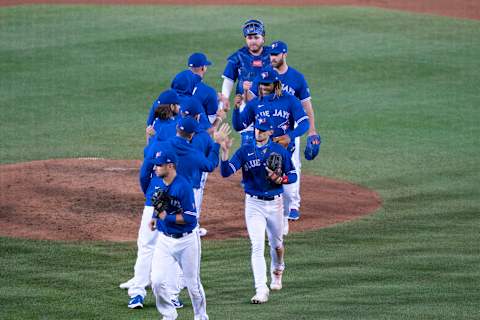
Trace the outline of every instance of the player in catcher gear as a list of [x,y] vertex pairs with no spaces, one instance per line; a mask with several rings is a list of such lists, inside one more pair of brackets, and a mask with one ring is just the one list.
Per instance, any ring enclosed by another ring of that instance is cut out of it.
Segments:
[[[270,47],[264,46],[265,42],[265,27],[262,21],[253,19],[245,22],[242,27],[242,31],[245,39],[245,46],[239,49],[229,56],[222,76],[223,80],[220,106],[225,110],[229,111],[229,98],[236,81],[235,94],[237,98],[244,94],[244,86],[249,87],[262,70],[264,68],[270,65],[270,57],[269,53]],[[242,144],[253,143],[254,138],[252,125],[241,132],[242,140]]]
[[222,153],[221,158],[221,173],[223,177],[228,177],[241,168],[243,177],[242,181],[244,186],[245,196],[245,218],[252,249],[251,258],[256,293],[251,299],[251,303],[260,304],[268,301],[269,291],[267,284],[267,272],[264,254],[265,246],[265,233],[267,233],[270,248],[271,264],[270,268],[271,278],[270,290],[278,290],[282,289],[282,275],[285,267],[284,260],[283,229],[283,185],[295,182],[297,177],[289,152],[285,148],[269,139],[273,133],[273,123],[270,117],[258,117],[255,123],[255,144],[242,145],[229,160],[229,150],[232,144],[232,139],[225,139],[221,144]]

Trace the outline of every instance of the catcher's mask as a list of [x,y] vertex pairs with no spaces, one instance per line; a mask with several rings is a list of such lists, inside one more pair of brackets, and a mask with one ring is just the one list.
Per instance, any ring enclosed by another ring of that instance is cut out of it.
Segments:
[[245,38],[249,35],[258,35],[265,36],[265,28],[263,22],[259,20],[252,19],[245,22],[242,29],[243,29],[243,34]]

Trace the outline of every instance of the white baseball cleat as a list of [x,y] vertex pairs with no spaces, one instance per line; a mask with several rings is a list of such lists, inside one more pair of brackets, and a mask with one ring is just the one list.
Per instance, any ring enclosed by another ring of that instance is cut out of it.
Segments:
[[134,278],[132,278],[126,282],[120,284],[119,287],[122,289],[128,289],[132,286],[134,285]]
[[257,292],[251,299],[251,303],[254,304],[262,304],[267,302],[268,301],[269,293],[268,289],[266,290],[257,291]]
[[203,228],[199,228],[199,233],[200,237],[206,236],[208,232],[207,229]]
[[277,291],[282,289],[282,279],[283,271],[281,270],[274,270],[272,273],[271,278],[272,276],[270,287],[271,290],[273,290]]

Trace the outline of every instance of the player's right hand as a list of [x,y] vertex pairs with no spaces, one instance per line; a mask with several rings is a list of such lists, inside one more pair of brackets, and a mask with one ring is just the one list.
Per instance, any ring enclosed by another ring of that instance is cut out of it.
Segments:
[[217,96],[218,100],[222,110],[225,110],[223,111],[228,112],[230,109],[230,103],[228,98],[223,95],[223,94],[219,92]]
[[156,225],[157,221],[156,221],[157,219],[152,218],[149,224],[151,231],[155,231],[156,229]]
[[155,135],[156,132],[155,131],[152,125],[150,125],[146,127],[146,132],[147,136],[151,136]]
[[234,100],[234,104],[235,108],[239,108],[241,105],[243,101],[243,96],[239,94],[235,96]]
[[243,88],[244,92],[248,92],[251,89],[252,85],[252,81],[243,81]]

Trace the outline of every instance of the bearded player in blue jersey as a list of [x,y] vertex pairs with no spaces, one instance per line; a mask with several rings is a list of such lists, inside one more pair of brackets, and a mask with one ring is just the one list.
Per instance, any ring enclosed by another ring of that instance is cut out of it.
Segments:
[[[264,46],[265,42],[265,27],[262,21],[258,20],[247,20],[242,27],[244,37],[247,44],[235,52],[228,57],[226,66],[222,75],[223,81],[221,99],[221,104],[228,112],[229,106],[228,100],[236,81],[237,82],[235,91],[236,97],[244,95],[244,87],[249,87],[253,81],[260,73],[262,69],[270,65],[270,57],[269,53],[270,47]],[[249,127],[242,131],[242,144],[253,142],[253,128]]]
[[[284,259],[283,230],[283,185],[295,182],[297,178],[294,166],[291,160],[291,154],[283,147],[270,139],[275,130],[272,118],[260,116],[255,121],[255,143],[241,146],[229,160],[229,150],[233,142],[228,138],[222,142],[221,173],[223,177],[228,177],[241,168],[243,177],[242,181],[246,195],[245,200],[245,218],[252,249],[251,260],[256,293],[251,299],[252,304],[261,304],[268,301],[269,291],[267,284],[267,272],[264,254],[265,233],[267,233],[270,248],[271,264],[270,270],[271,276],[270,290],[280,290],[282,286],[282,275],[285,268]],[[281,157],[280,173],[272,171],[267,165],[268,159],[274,153]]]
[[[320,149],[321,139],[320,135],[316,131],[314,114],[309,87],[303,74],[298,71],[287,64],[288,47],[286,43],[281,41],[274,41],[270,47],[270,59],[272,67],[277,71],[280,80],[282,84],[282,91],[295,96],[300,100],[303,107],[309,118],[310,125],[307,136],[307,145],[305,151],[305,156],[307,160],[314,160]],[[285,188],[285,193],[290,195],[292,200],[290,204],[289,220],[298,220],[300,217],[300,175],[301,171],[300,150],[300,138],[295,139],[295,149],[292,159],[295,165],[297,172],[299,178],[296,183],[292,184]],[[258,83],[254,82],[249,93],[255,98],[258,94]],[[310,148],[317,150],[312,153],[309,152]]]
[[176,168],[178,160],[174,151],[169,149],[158,150],[152,162],[155,166],[155,175],[159,183],[155,183],[155,192],[164,194],[160,208],[156,206],[149,225],[152,231],[158,233],[158,237],[153,255],[151,273],[152,289],[155,296],[157,309],[165,320],[175,320],[178,315],[175,305],[171,300],[170,286],[171,278],[176,279],[177,265],[181,266],[192,304],[195,319],[202,320],[209,320],[206,311],[206,296],[200,278],[201,245],[197,227],[197,215],[194,202],[193,192],[189,184],[183,176],[177,174]]

